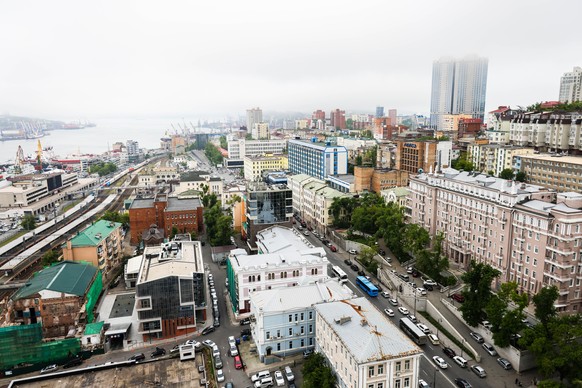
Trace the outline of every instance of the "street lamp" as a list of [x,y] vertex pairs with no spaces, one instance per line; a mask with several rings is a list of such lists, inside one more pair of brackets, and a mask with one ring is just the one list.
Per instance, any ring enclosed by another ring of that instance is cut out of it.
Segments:
[[438,337],[439,326],[440,326],[442,325],[442,318],[439,318],[438,321],[439,325],[438,327],[437,325],[437,337]]
[[436,388],[436,376],[437,372],[438,372],[440,371],[436,368],[434,368],[433,377],[433,388]]

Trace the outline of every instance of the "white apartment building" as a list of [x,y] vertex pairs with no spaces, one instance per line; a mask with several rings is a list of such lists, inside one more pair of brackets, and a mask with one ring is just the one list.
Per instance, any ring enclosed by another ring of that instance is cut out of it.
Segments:
[[191,172],[185,173],[180,176],[180,182],[174,188],[174,194],[179,195],[189,192],[193,195],[198,195],[204,191],[204,187],[208,187],[208,193],[216,195],[218,199],[221,199],[223,195],[224,185],[222,178],[213,176],[206,172],[197,171],[195,172]]
[[582,193],[560,193],[538,186],[508,181],[476,173],[462,172],[450,169],[441,174],[423,174],[411,176],[409,201],[411,212],[410,221],[426,228],[432,236],[440,231],[445,234],[444,248],[451,261],[451,265],[466,269],[471,259],[488,264],[502,272],[493,287],[498,287],[502,282],[517,281],[522,291],[532,295],[547,285],[557,285],[561,294],[556,304],[558,311],[565,313],[578,313],[582,307],[582,301],[580,297],[582,278],[582,264],[579,247],[582,243]]
[[269,124],[265,122],[260,122],[258,123],[254,123],[251,132],[253,139],[258,139],[256,140],[265,139],[269,139],[270,135],[269,128]]
[[315,312],[314,305],[318,303],[324,303],[354,298],[354,294],[349,288],[340,283],[335,279],[328,279],[305,285],[252,292],[250,296],[251,306],[251,314],[255,318],[251,324],[252,336],[257,348],[258,355],[263,363],[270,354],[283,357],[315,347]]
[[236,249],[231,251],[227,263],[227,276],[235,291],[230,293],[232,305],[239,314],[250,312],[250,294],[255,291],[268,290],[281,287],[292,287],[328,278],[327,271],[328,260],[324,248],[314,246],[294,229],[276,226],[272,226],[257,233],[257,239],[258,255],[248,255],[244,249]]
[[299,174],[288,177],[288,183],[292,190],[293,202],[293,210],[294,214],[298,214],[302,220],[315,230],[320,233],[326,234],[327,229],[333,222],[333,217],[331,214],[330,208],[334,198],[347,196],[348,195],[330,187],[323,181],[304,174]]
[[514,147],[506,145],[492,144],[473,144],[467,147],[468,154],[468,158],[473,164],[476,170],[487,173],[492,171],[494,176],[498,176],[505,169],[513,169],[513,157],[520,155],[532,155],[534,152],[534,148]]
[[539,151],[544,151],[548,150],[560,152],[569,151],[578,151],[582,150],[582,112],[576,112],[563,113],[553,112],[544,112],[542,113],[525,113],[517,115],[511,122],[510,129],[510,141],[513,145],[536,147]]
[[295,129],[309,129],[311,124],[311,120],[309,119],[297,119],[299,120],[295,120]]
[[560,84],[559,101],[562,103],[580,101],[582,100],[582,67],[574,67],[572,72],[567,72],[561,77]]
[[389,189],[383,190],[379,193],[386,203],[395,203],[402,207],[407,207],[407,198],[409,194],[409,191],[407,187],[396,187]]
[[246,123],[247,131],[252,131],[253,128],[256,123],[260,123],[263,122],[263,118],[262,111],[259,107],[255,108],[249,109],[247,111]]
[[246,156],[265,154],[281,154],[287,147],[287,139],[256,140],[237,139],[228,141],[228,154],[229,159],[239,159],[241,160]]
[[345,388],[412,388],[418,386],[420,357],[423,351],[417,346],[366,298],[357,298],[352,300],[316,304],[316,350],[324,355],[338,378],[338,387]]

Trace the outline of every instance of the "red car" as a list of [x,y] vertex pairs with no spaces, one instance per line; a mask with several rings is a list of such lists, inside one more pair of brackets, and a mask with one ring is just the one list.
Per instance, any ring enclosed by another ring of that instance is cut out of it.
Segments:
[[241,360],[240,356],[236,356],[235,355],[234,360],[235,369],[242,369],[243,366]]
[[458,293],[454,293],[456,294],[452,294],[451,297],[452,299],[460,303],[462,303],[464,302],[464,298],[462,294]]
[[333,245],[332,246],[331,244],[330,249],[332,252],[337,252],[337,248]]

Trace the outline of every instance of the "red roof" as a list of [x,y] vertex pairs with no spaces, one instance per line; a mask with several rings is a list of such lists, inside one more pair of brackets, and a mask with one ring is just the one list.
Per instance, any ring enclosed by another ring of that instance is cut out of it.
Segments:
[[497,110],[490,111],[489,113],[503,113],[511,109],[507,106],[499,106]]

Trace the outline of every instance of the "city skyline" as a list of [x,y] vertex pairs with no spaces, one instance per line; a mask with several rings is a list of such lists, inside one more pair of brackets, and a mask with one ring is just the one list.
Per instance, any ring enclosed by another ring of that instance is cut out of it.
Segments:
[[[578,11],[582,10],[582,3],[570,0],[553,9],[540,1],[490,2],[477,5],[455,0],[444,5],[434,2],[392,4],[379,1],[330,5],[299,1],[291,7],[269,2],[190,3],[185,1],[162,5],[151,1],[114,3],[82,4],[69,0],[47,3],[34,0],[25,4],[17,2],[2,4],[3,21],[0,31],[7,38],[0,42],[4,58],[0,65],[0,113],[58,119],[95,119],[111,117],[219,117],[244,114],[249,107],[258,106],[265,111],[299,111],[308,114],[316,109],[340,109],[349,112],[374,112],[376,105],[397,109],[400,114],[428,114],[430,110],[431,68],[433,59],[445,56],[462,57],[472,54],[489,59],[486,112],[500,105],[525,106],[539,101],[558,100],[561,76],[582,63],[576,31]],[[552,47],[551,52],[543,54],[538,47]],[[543,17],[544,24],[531,23]],[[384,17],[390,13],[390,24]]]

